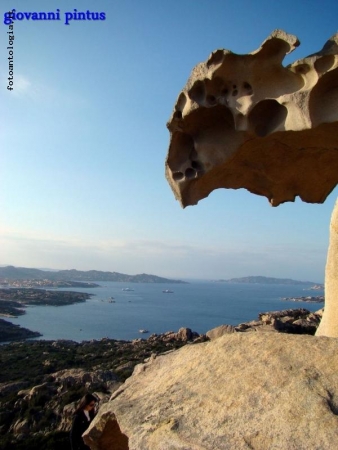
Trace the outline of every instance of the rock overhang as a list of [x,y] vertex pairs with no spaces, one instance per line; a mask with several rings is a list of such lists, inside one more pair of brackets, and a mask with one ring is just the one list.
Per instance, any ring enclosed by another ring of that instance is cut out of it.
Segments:
[[299,44],[297,37],[276,29],[265,41],[259,49],[247,55],[238,55],[226,50],[218,50],[212,53],[207,61],[196,66],[176,102],[173,113],[167,125],[170,132],[170,144],[166,162],[166,177],[176,197],[183,207],[196,204],[217,188],[246,189],[255,194],[266,196],[273,206],[289,201],[294,201],[296,196],[309,203],[322,203],[338,183],[338,33],[329,39],[321,51],[283,67],[282,62],[286,54],[292,52]]

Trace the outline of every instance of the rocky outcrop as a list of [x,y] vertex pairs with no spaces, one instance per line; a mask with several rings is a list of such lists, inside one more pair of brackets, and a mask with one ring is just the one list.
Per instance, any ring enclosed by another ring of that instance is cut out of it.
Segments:
[[170,145],[166,163],[166,176],[177,198],[183,206],[193,205],[217,188],[245,188],[256,194],[266,196],[274,207],[286,201],[293,201],[297,195],[306,202],[322,203],[338,182],[338,34],[334,35],[320,51],[285,67],[281,64],[286,54],[291,52],[300,44],[297,38],[277,29],[267,39],[258,50],[246,55],[235,54],[228,50],[215,50],[207,60],[194,68],[186,85],[178,97],[168,127],[170,134]]
[[280,332],[292,334],[308,334],[313,335],[315,334],[322,317],[323,313],[322,309],[312,313],[308,310],[303,308],[298,309],[291,309],[279,311],[264,312],[259,314],[258,320],[241,323],[237,326],[227,325],[222,325],[211,330],[206,333],[206,337],[211,340],[217,339],[225,334],[240,332]]
[[206,334],[209,340],[213,340],[218,338],[224,335],[225,334],[233,333],[237,331],[235,326],[230,325],[222,325],[208,331]]
[[[294,201],[297,195],[304,201],[312,203],[322,203],[338,183],[338,33],[331,37],[320,51],[285,67],[281,64],[286,54],[292,52],[299,44],[297,37],[276,29],[266,40],[258,50],[246,55],[238,55],[226,50],[217,50],[210,55],[207,61],[196,66],[176,102],[173,113],[167,125],[170,132],[170,144],[166,162],[166,177],[176,197],[183,207],[196,204],[217,188],[245,188],[253,193],[267,197],[272,206],[276,206],[287,201]],[[338,246],[337,242],[338,214],[338,205],[331,222],[331,243],[327,263],[325,289],[327,304],[322,324],[318,331],[319,335],[338,337]]]
[[338,341],[330,338],[274,333],[231,333],[209,342],[196,345],[189,345],[169,354],[150,359],[148,363],[137,366],[134,373],[101,409],[99,414],[84,438],[93,450],[179,450],[249,450],[299,450],[335,448],[338,438]]
[[275,331],[293,334],[308,334],[313,335],[315,334],[323,315],[323,309],[319,310],[313,313],[306,309],[301,308],[299,309],[290,309],[286,310],[261,313],[259,315],[259,320],[240,324],[234,329],[237,331],[245,332],[252,331]]
[[24,418],[20,417],[14,421],[8,431],[14,435],[24,435],[38,432],[42,432],[41,422],[46,415],[46,411],[49,411],[50,427],[56,430],[68,432],[71,426],[72,421],[77,402],[68,403],[69,392],[93,392],[102,404],[108,401],[111,394],[120,387],[122,383],[113,371],[105,370],[88,371],[81,369],[72,369],[68,370],[63,370],[49,375],[48,379],[49,380],[28,389],[22,389],[17,392],[17,399],[14,406],[15,410],[25,411],[30,410],[34,412]]
[[164,333],[160,335],[152,334],[148,339],[149,342],[154,342],[160,340],[164,343],[168,342],[172,342],[176,341],[181,342],[187,342],[194,341],[199,338],[203,338],[203,336],[201,336],[196,332],[193,331],[189,328],[183,327],[178,330],[178,332],[169,331]]

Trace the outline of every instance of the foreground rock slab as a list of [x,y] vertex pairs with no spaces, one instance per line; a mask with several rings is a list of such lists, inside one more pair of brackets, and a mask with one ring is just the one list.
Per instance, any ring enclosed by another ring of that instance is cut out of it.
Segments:
[[209,342],[187,346],[168,354],[151,359],[148,363],[137,366],[132,376],[113,395],[111,400],[103,406],[84,439],[93,450],[216,450],[308,450],[336,448],[338,440],[338,341],[332,338],[270,333],[253,333],[231,333]]

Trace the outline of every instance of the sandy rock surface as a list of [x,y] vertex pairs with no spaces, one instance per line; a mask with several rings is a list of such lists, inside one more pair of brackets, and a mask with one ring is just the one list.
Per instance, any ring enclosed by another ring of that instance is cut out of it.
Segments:
[[206,343],[186,346],[172,353],[152,359],[148,363],[137,366],[134,373],[101,410],[85,438],[92,449],[151,450],[248,450],[323,450],[336,448],[338,440],[338,341],[332,338],[272,333],[253,333],[231,333]]

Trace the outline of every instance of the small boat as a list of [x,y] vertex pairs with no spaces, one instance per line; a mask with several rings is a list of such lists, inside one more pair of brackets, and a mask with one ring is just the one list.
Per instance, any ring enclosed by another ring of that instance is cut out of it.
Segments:
[[122,291],[133,291],[135,290],[130,288],[126,287],[128,288],[122,288]]
[[175,293],[173,291],[167,289],[165,290],[161,291],[164,293]]
[[139,333],[145,334],[150,332],[149,331],[145,329],[141,329],[140,328]]
[[108,300],[108,303],[115,303],[115,300]]

